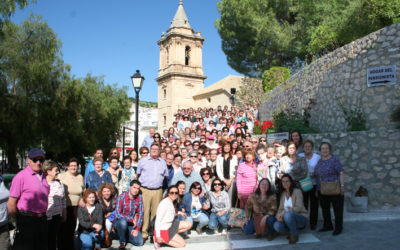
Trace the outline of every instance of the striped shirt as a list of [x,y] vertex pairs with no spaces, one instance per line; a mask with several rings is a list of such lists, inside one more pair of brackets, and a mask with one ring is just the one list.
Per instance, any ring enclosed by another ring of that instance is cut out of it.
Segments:
[[207,206],[210,207],[211,205],[211,212],[217,213],[218,212],[223,211],[225,210],[229,212],[231,207],[231,202],[228,194],[226,191],[222,191],[218,197],[215,196],[215,192],[208,192],[208,198],[206,202]]
[[49,182],[50,190],[48,197],[48,206],[46,214],[48,220],[51,220],[53,216],[58,215],[62,215],[63,209],[66,208],[66,199],[63,185],[60,181],[56,180],[54,182],[50,183]]

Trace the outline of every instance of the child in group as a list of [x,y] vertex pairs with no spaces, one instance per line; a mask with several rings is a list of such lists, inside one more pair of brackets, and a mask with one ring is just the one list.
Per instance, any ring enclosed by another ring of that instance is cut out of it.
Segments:
[[276,163],[275,150],[273,146],[268,146],[267,148],[263,147],[259,147],[257,150],[257,154],[258,154],[261,160],[257,167],[257,179],[259,183],[263,178],[267,178],[270,182],[273,189],[274,189],[275,185],[276,167]]

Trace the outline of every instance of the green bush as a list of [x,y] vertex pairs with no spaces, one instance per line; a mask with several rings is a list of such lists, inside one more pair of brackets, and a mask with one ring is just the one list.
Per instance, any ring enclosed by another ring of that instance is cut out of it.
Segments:
[[308,117],[294,111],[294,107],[286,107],[284,104],[282,110],[276,110],[272,116],[273,116],[273,121],[275,125],[277,132],[291,132],[295,130],[300,131],[300,133],[316,133],[317,131],[309,126],[308,123]]
[[267,92],[271,90],[288,79],[290,78],[290,71],[288,68],[282,67],[271,67],[271,68],[265,71],[264,72],[262,76],[262,81],[264,92]]

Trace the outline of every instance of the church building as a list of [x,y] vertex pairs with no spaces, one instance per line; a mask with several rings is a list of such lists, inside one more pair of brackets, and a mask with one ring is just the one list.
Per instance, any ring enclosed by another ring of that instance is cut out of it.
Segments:
[[204,81],[207,77],[204,75],[204,71],[202,63],[202,47],[205,39],[200,35],[200,32],[195,32],[191,27],[183,6],[182,0],[180,0],[178,8],[169,28],[166,34],[163,33],[158,43],[160,51],[158,76],[156,80],[158,83],[158,130],[161,131],[170,127],[174,119],[174,115],[177,110],[182,108],[213,107],[220,105],[231,105],[230,99],[231,95],[230,90],[234,88],[238,89],[242,81],[242,77],[231,75],[204,89]]

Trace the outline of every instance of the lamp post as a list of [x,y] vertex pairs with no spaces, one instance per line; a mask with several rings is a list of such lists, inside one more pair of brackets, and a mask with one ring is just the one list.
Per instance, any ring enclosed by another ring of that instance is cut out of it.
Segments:
[[132,76],[131,77],[132,83],[135,91],[136,97],[135,95],[136,100],[135,111],[135,129],[134,144],[136,153],[138,154],[138,143],[139,123],[139,93],[143,85],[145,78],[141,75],[139,70],[136,70],[136,73]]

